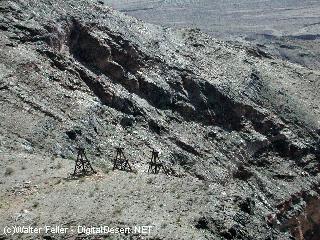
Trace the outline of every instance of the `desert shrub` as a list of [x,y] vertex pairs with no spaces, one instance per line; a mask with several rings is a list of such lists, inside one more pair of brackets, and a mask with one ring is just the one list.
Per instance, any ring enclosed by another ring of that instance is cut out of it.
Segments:
[[7,167],[4,174],[6,175],[4,176],[8,176],[13,174],[14,173],[14,169],[10,167]]

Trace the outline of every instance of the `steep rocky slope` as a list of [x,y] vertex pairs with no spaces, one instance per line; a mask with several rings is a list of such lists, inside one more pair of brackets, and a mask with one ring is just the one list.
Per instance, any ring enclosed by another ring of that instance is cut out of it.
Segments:
[[[89,225],[108,224],[127,226],[150,224],[154,226],[150,239],[290,239],[290,235],[317,240],[319,224],[319,149],[318,145],[320,112],[319,85],[320,72],[277,59],[254,47],[231,44],[216,40],[195,29],[172,29],[144,23],[115,11],[105,6],[88,1],[51,1],[47,0],[17,1],[3,0],[0,4],[1,19],[0,30],[0,89],[1,93],[0,130],[0,147],[2,160],[0,226],[26,224],[36,225],[47,224],[85,224]],[[73,181],[66,177],[72,170],[78,144],[85,146],[89,157],[99,173],[94,176]],[[133,165],[136,173],[110,172],[115,147],[121,144]],[[148,175],[146,171],[152,148],[161,151],[161,158],[171,171],[171,175]],[[127,236],[112,236],[119,239],[145,239],[135,234]],[[67,236],[51,235],[51,239],[63,239]],[[21,235],[12,237],[33,239],[33,236]],[[69,232],[74,239],[77,234]],[[98,236],[104,239],[109,236]]]
[[320,55],[319,42],[320,36],[316,34],[306,34],[295,36],[287,36],[279,37],[271,35],[265,34],[251,34],[244,39],[250,42],[250,44],[255,44],[260,48],[279,58],[307,67],[311,69],[320,69],[320,62],[319,53]]

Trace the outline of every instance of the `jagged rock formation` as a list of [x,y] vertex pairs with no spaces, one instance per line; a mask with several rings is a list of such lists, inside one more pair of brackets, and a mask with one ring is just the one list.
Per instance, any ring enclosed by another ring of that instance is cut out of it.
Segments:
[[[320,72],[276,59],[257,48],[231,44],[216,40],[199,31],[191,29],[174,30],[144,23],[103,6],[89,1],[51,1],[47,0],[19,1],[3,0],[1,4],[0,69],[1,110],[0,114],[1,150],[4,156],[34,156],[38,164],[49,164],[45,158],[42,162],[37,156],[53,155],[66,161],[75,154],[77,144],[84,144],[94,158],[95,166],[103,170],[111,164],[114,148],[120,144],[125,146],[137,171],[138,179],[131,175],[112,175],[113,180],[120,182],[119,189],[126,189],[129,176],[135,179],[133,186],[147,184],[143,181],[151,148],[159,148],[163,159],[174,177],[161,176],[156,182],[162,186],[162,191],[167,191],[178,183],[181,194],[175,210],[169,210],[171,195],[164,201],[167,205],[156,215],[138,211],[117,222],[87,209],[84,213],[90,212],[90,218],[86,218],[73,210],[64,222],[82,221],[86,224],[95,223],[139,224],[147,217],[150,223],[158,227],[152,234],[153,239],[290,239],[290,233],[297,238],[302,235],[307,239],[318,239],[319,213],[315,210],[319,204],[319,123],[320,117],[319,80]],[[66,190],[51,189],[39,191],[46,199],[57,191],[64,200],[69,195]],[[143,199],[155,195],[148,187],[144,192],[131,196],[144,204]],[[3,208],[6,213],[0,225],[11,223],[10,212],[14,211],[14,207],[10,205]],[[61,216],[58,211],[54,219],[47,219],[45,214],[38,218],[38,222],[58,223]],[[52,211],[52,207],[42,200],[43,206],[36,211]],[[107,198],[103,198],[92,202],[103,212],[108,211],[98,204]],[[180,219],[174,223],[168,220],[167,211]],[[5,157],[1,167],[10,165],[10,157]],[[5,190],[11,185],[5,181],[1,187]],[[159,223],[169,221],[168,225],[159,227]],[[16,201],[15,196],[9,196],[10,201]],[[103,173],[104,178],[111,173]]]

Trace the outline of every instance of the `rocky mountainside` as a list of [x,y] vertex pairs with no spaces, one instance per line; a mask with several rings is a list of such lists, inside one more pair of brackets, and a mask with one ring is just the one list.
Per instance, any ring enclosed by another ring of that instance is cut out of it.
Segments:
[[[1,188],[0,201],[1,229],[8,225],[30,225],[59,224],[70,227],[80,224],[94,226],[101,224],[119,226],[153,225],[149,239],[293,239],[317,240],[320,235],[319,192],[319,142],[320,115],[319,80],[320,72],[278,59],[255,47],[219,41],[195,29],[172,29],[144,23],[93,1],[1,0],[0,5],[0,93],[1,109],[0,114]],[[83,145],[98,174],[88,177],[72,180],[67,175],[72,172],[78,145]],[[68,236],[51,234],[42,237],[50,239],[146,239],[141,235],[132,233],[128,235],[85,236],[69,231]],[[134,169],[133,173],[111,171],[115,148],[121,145]],[[160,158],[170,170],[170,174],[148,175],[147,170],[152,148],[160,151]],[[34,239],[34,235],[26,235],[2,236],[3,239]]]

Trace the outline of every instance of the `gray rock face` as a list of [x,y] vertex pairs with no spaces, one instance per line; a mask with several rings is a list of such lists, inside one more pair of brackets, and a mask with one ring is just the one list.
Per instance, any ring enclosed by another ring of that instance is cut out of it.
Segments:
[[[156,226],[160,222],[167,221],[168,225],[159,227],[151,236],[155,239],[290,239],[290,235],[304,234],[305,239],[314,239],[319,222],[308,219],[318,219],[318,212],[312,211],[318,200],[319,186],[319,148],[318,144],[320,123],[319,72],[277,59],[257,48],[218,41],[195,29],[172,29],[144,23],[105,6],[87,1],[51,1],[47,0],[25,1],[1,1],[0,70],[0,94],[1,108],[0,115],[1,151],[10,153],[18,159],[21,153],[44,156],[43,164],[52,164],[45,156],[49,154],[61,158],[72,158],[76,153],[76,145],[85,146],[100,172],[111,163],[115,146],[123,145],[129,154],[137,175],[102,172],[102,178],[109,177],[119,184],[109,183],[117,190],[107,189],[112,203],[119,204],[112,195],[129,189],[130,175],[133,187],[149,184],[145,173],[151,149],[160,149],[161,158],[173,176],[161,176],[153,181],[162,188],[155,193],[153,188],[147,187],[136,194],[131,192],[132,199],[120,198],[134,208],[134,200],[143,206],[149,198],[156,196],[164,199],[162,210],[157,209],[155,201],[148,209],[153,208],[157,214],[128,210],[131,214],[113,220],[100,214],[110,208],[98,205],[107,198],[96,196],[92,206],[101,209],[93,214],[87,206],[79,216],[74,208],[65,218],[64,222],[80,221],[87,224],[105,221],[120,224],[138,224],[147,220]],[[71,201],[76,196],[70,196],[66,189],[52,187],[48,190],[39,190],[43,200],[41,207],[34,211],[51,211],[55,208],[45,201]],[[44,213],[38,222],[59,221],[63,208],[59,208],[55,217],[51,219]],[[59,163],[35,178],[49,178],[52,169],[60,169],[60,174],[66,174]],[[11,223],[10,217],[5,215],[0,225]],[[77,193],[78,186],[66,182],[73,192]],[[179,192],[179,197],[172,201],[173,188]],[[7,156],[2,163],[2,167],[12,164]],[[310,218],[303,220],[302,215],[306,208]],[[299,219],[298,227],[302,230],[297,232],[295,218]],[[5,190],[10,184],[6,182],[0,187]],[[41,159],[34,157],[36,163],[41,165]],[[10,205],[5,212],[9,212],[15,207]],[[53,196],[56,192],[60,194],[60,200]],[[171,222],[172,217],[177,217],[180,221]],[[132,235],[130,239],[144,239]],[[97,188],[97,193],[106,194]],[[81,214],[87,214],[91,217],[86,218]]]

